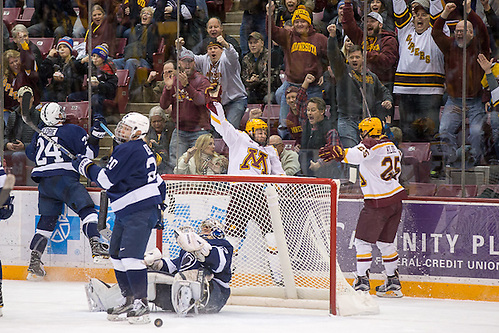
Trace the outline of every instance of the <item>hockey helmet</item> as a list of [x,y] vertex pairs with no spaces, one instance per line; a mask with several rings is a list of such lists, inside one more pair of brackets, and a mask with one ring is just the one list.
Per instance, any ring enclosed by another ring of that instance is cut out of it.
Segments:
[[40,115],[43,122],[48,126],[54,126],[65,121],[66,117],[66,114],[62,107],[57,103],[53,102],[51,102],[46,104],[41,108]]
[[376,117],[370,117],[364,119],[360,122],[358,127],[361,132],[361,133],[365,133],[365,135],[374,136],[378,136],[382,134],[382,124],[380,119]]
[[149,129],[149,119],[145,116],[136,112],[132,112],[125,115],[117,125],[115,135],[118,140],[123,143],[133,140],[142,139],[147,133]]
[[268,127],[266,122],[260,119],[256,118],[252,119],[247,121],[245,130],[248,134],[255,133],[253,132],[257,129],[264,129],[266,132],[268,128]]
[[225,238],[224,228],[222,224],[215,218],[209,218],[201,222],[199,235],[204,238],[207,239],[221,239]]

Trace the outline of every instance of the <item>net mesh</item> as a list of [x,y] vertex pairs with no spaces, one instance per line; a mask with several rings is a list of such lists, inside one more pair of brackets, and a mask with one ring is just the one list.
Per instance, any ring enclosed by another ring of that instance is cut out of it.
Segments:
[[180,250],[175,240],[174,231],[182,226],[190,225],[198,228],[201,222],[209,217],[216,218],[224,225],[226,237],[234,247],[233,270],[231,289],[233,295],[240,295],[327,300],[329,298],[331,207],[331,186],[322,184],[282,184],[278,183],[223,181],[195,181],[167,180],[167,204],[168,210],[165,215],[165,228],[162,235],[163,253],[168,253],[173,258],[177,256]]

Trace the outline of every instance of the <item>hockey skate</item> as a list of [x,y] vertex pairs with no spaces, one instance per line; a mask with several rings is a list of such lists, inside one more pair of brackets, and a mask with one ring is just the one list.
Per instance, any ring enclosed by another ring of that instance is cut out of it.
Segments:
[[370,290],[369,271],[368,269],[365,276],[357,276],[352,287],[353,287],[353,289],[357,291],[357,290],[364,291],[368,292]]
[[401,291],[401,286],[399,278],[398,270],[396,270],[394,275],[392,276],[387,276],[387,278],[384,284],[376,287],[376,295],[379,297],[394,298],[398,298],[403,297],[403,295]]
[[133,309],[127,313],[127,319],[130,324],[146,324],[150,323],[149,310],[147,299],[135,299],[133,305]]
[[109,254],[108,247],[107,245],[100,242],[99,237],[93,237],[89,239],[89,241],[92,251],[92,255],[94,263],[99,264],[106,263],[109,258]]
[[107,309],[107,313],[108,313],[107,319],[110,321],[120,321],[127,320],[125,316],[120,317],[120,315],[124,314],[128,314],[133,308],[133,300],[134,302],[133,296],[127,296],[124,304],[123,304],[119,306]]
[[27,280],[32,281],[39,281],[43,279],[46,274],[46,273],[42,265],[41,258],[42,253],[38,252],[40,251],[33,250],[31,253],[30,263],[28,269],[28,271]]

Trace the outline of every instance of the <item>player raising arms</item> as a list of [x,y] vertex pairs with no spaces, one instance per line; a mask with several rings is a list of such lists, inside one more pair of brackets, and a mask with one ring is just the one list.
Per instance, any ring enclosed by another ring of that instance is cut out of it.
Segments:
[[357,277],[353,286],[355,290],[370,291],[369,271],[372,261],[372,245],[375,244],[380,250],[387,277],[386,281],[383,285],[376,287],[376,294],[381,297],[403,297],[397,267],[399,258],[394,241],[402,213],[402,200],[406,198],[406,192],[399,182],[401,153],[396,147],[386,136],[382,135],[382,124],[379,118],[372,117],[362,120],[359,125],[362,141],[358,145],[344,150],[338,146],[325,146],[320,149],[319,156],[326,161],[335,160],[359,166],[360,182],[364,197],[364,206],[360,213],[356,229],[355,240],[357,263]]
[[[252,119],[247,122],[245,133],[236,129],[226,120],[222,105],[216,100],[220,93],[220,86],[216,87],[211,86],[208,91],[211,96],[207,96],[207,106],[211,113],[211,122],[217,132],[220,133],[229,148],[229,161],[228,174],[233,175],[285,175],[276,149],[268,143],[268,126],[262,119]],[[247,223],[251,220],[256,221],[265,239],[267,252],[267,257],[272,273],[273,280],[276,285],[282,285],[283,281],[278,256],[276,239],[272,228],[270,215],[267,203],[262,208],[261,215],[243,208],[249,201],[268,203],[265,192],[265,188],[261,184],[245,183],[231,186],[230,201],[227,209],[226,226],[227,240],[234,246],[234,255],[237,256],[241,241],[245,236]],[[234,269],[238,268],[235,263]]]
[[[97,228],[98,214],[91,198],[84,186],[79,181],[79,175],[71,164],[71,158],[65,154],[53,143],[56,142],[67,149],[72,154],[81,154],[93,158],[98,154],[98,139],[95,140],[96,146],[87,144],[88,135],[82,127],[72,124],[65,123],[66,115],[63,109],[59,104],[50,102],[44,105],[41,110],[41,118],[45,126],[40,130],[54,141],[50,141],[38,134],[34,135],[32,141],[26,149],[26,156],[36,164],[31,175],[34,181],[39,183],[38,190],[38,207],[40,218],[30,245],[31,255],[27,280],[41,280],[46,274],[41,261],[41,257],[52,234],[55,229],[59,216],[62,212],[64,202],[71,209],[77,213],[83,223],[82,231],[89,240],[94,261],[98,263],[109,258],[108,250],[100,241],[100,235]],[[24,109],[22,114],[28,113]]]
[[115,138],[121,142],[114,150],[105,168],[101,168],[93,163],[89,158],[79,155],[73,164],[80,174],[95,182],[107,191],[111,207],[116,216],[114,227],[110,243],[110,254],[118,284],[123,295],[126,299],[125,304],[108,310],[109,320],[116,320],[120,314],[126,314],[129,322],[146,324],[150,322],[147,298],[147,270],[143,260],[147,244],[152,230],[161,220],[161,205],[164,199],[165,191],[164,183],[157,173],[157,168],[155,156],[143,139],[149,130],[149,119],[138,113],[132,112],[125,115],[116,127]]

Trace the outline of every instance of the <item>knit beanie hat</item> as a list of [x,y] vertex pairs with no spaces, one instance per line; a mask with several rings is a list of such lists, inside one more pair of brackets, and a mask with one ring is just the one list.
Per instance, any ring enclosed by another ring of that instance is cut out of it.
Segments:
[[292,18],[292,22],[294,25],[295,20],[300,19],[302,19],[306,21],[310,24],[311,24],[311,20],[310,15],[305,6],[301,5],[300,4],[294,12]]
[[73,42],[72,38],[71,38],[67,36],[60,38],[57,44],[57,50],[61,44],[69,48],[72,53],[73,49]]
[[107,60],[109,53],[107,47],[106,47],[102,45],[97,45],[92,51],[91,55],[97,54],[99,56],[105,61]]

